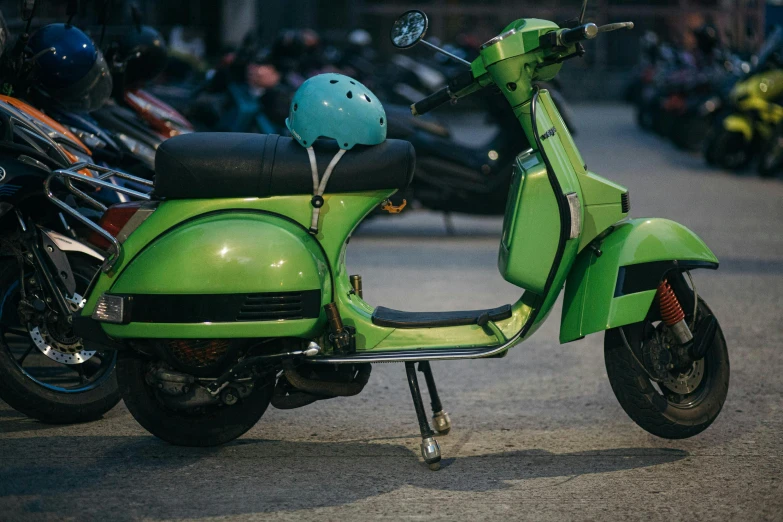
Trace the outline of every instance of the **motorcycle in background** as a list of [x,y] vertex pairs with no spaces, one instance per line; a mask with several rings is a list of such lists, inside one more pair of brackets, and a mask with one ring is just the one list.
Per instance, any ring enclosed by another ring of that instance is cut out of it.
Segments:
[[720,104],[721,109],[715,119],[704,148],[704,155],[706,163],[730,170],[740,170],[748,166],[758,156],[758,173],[766,178],[776,173],[778,162],[778,130],[783,120],[783,105],[780,100],[783,95],[783,28],[777,27],[770,35],[760,51],[756,66],[734,85],[725,101]]

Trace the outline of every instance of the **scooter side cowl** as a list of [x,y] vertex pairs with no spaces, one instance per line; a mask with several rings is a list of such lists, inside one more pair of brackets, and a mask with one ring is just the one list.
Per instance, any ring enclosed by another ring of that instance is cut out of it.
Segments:
[[229,210],[207,215],[181,224],[154,241],[132,260],[117,278],[108,293],[129,298],[130,310],[127,324],[104,324],[105,332],[112,337],[179,338],[313,336],[324,326],[323,305],[332,301],[331,279],[325,255],[315,239],[300,227],[281,217],[264,213],[239,210]]

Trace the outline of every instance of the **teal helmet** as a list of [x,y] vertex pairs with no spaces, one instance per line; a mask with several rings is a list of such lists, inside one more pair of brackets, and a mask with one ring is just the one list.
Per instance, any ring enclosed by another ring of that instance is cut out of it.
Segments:
[[385,141],[387,132],[386,114],[382,105],[376,96],[367,88],[359,82],[347,76],[333,73],[316,75],[303,83],[296,92],[291,103],[286,125],[294,138],[304,147],[310,147],[316,139],[321,137],[335,139],[341,149],[349,150],[355,145],[376,145]]

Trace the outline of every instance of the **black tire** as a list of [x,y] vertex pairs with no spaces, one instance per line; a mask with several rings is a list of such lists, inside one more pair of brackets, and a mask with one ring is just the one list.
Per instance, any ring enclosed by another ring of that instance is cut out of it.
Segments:
[[676,147],[683,150],[690,151],[701,151],[708,129],[708,123],[704,118],[700,118],[696,116],[688,116],[681,119],[678,123],[673,126],[671,134],[671,138]]
[[[636,424],[653,435],[669,439],[679,439],[691,437],[705,430],[718,417],[727,396],[730,370],[726,343],[719,325],[715,338],[704,359],[704,377],[697,388],[680,403],[673,402],[665,396],[654,386],[648,375],[623,343],[619,328],[606,331],[604,349],[607,374],[614,393],[623,409]],[[636,352],[644,336],[646,321],[622,327],[628,341]],[[700,311],[709,311],[700,299]]]
[[209,447],[224,444],[239,437],[252,428],[264,414],[271,401],[275,382],[264,385],[257,385],[252,394],[233,406],[208,406],[193,412],[176,411],[165,406],[156,396],[155,390],[145,382],[145,376],[149,360],[135,354],[125,354],[118,360],[117,371],[121,395],[129,411],[139,424],[155,436],[169,443],[180,446],[197,447]]
[[747,142],[744,136],[740,133],[719,129],[708,140],[705,149],[705,158],[710,165],[714,165],[728,170],[737,171],[746,168],[752,159],[751,148],[751,144]]
[[757,168],[758,173],[761,177],[770,178],[779,175],[783,170],[783,134],[776,132],[766,141],[761,151]]
[[[0,398],[21,413],[46,423],[59,424],[80,423],[99,419],[119,402],[119,395],[114,364],[117,354],[104,354],[107,361],[100,375],[96,375],[95,382],[81,391],[78,387],[69,391],[34,379],[32,372],[26,374],[7,340],[5,329],[0,339]],[[0,307],[0,317],[5,328],[5,318],[14,318],[17,313],[12,288],[18,288],[19,270],[16,258],[3,258],[0,262],[0,293],[2,300]],[[81,256],[69,256],[74,275],[77,279],[77,292],[81,280],[82,293],[97,269],[95,262]],[[35,356],[46,358],[36,350]],[[53,361],[49,363],[57,367]]]

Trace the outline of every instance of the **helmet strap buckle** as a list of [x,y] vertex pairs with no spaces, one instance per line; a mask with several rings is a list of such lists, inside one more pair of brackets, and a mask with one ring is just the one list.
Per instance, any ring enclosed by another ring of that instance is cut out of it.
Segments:
[[346,149],[340,149],[331,160],[322,178],[319,179],[317,164],[314,150],[311,145],[307,149],[311,170],[313,182],[313,196],[311,199],[312,212],[311,225],[309,231],[312,235],[317,235],[319,229],[318,226],[321,209],[325,202],[323,195],[326,189],[327,184],[337,164],[346,152]]

